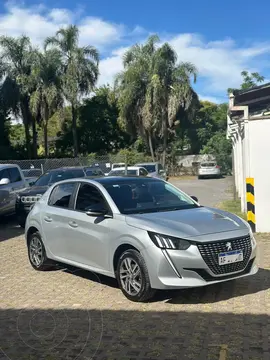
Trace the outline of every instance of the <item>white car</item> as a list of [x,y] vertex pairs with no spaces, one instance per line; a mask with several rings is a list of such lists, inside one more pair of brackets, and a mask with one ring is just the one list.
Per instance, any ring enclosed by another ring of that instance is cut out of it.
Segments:
[[[148,176],[148,172],[146,169],[142,167],[130,166],[131,167],[127,167],[127,175],[132,176]],[[126,174],[126,168],[124,167],[120,167],[110,171],[108,174],[108,176],[122,176]]]
[[216,162],[212,161],[208,161],[210,162],[201,162],[198,171],[198,179],[200,179],[208,177],[213,177],[220,178],[221,176],[221,170],[220,166],[218,166]]

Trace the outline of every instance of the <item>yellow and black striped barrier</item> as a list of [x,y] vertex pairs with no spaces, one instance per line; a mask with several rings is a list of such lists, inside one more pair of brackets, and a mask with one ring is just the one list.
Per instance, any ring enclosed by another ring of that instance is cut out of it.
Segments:
[[254,233],[256,232],[256,227],[255,208],[255,203],[254,184],[254,178],[246,178],[246,188],[247,208],[247,219]]

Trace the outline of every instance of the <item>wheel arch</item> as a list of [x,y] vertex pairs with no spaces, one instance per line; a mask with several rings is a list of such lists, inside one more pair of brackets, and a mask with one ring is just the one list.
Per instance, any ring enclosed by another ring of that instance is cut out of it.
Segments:
[[113,257],[113,269],[115,273],[117,269],[117,267],[118,261],[121,255],[126,251],[131,249],[134,250],[138,251],[140,254],[140,250],[134,246],[128,243],[124,243],[120,245],[119,245],[115,251]]

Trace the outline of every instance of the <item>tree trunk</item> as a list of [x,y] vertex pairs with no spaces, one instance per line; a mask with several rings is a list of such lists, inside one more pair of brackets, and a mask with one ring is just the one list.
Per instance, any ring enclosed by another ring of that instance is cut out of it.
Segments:
[[78,155],[78,145],[77,132],[76,115],[76,110],[74,104],[71,105],[72,111],[72,125],[73,143],[73,147],[74,157],[77,157]]
[[31,138],[29,128],[29,124],[31,120],[28,116],[29,111],[28,110],[28,103],[24,98],[20,103],[21,110],[23,121],[25,132],[25,139],[26,143],[27,155],[28,159],[31,159]]
[[155,156],[153,148],[152,139],[151,135],[149,132],[148,135],[149,149],[150,147],[151,156],[154,163],[155,161]]
[[166,160],[167,148],[168,131],[167,124],[167,112],[165,116],[164,114],[163,125],[163,146],[162,163],[164,169],[165,167]]
[[45,154],[45,158],[48,158],[48,121],[47,118],[44,122],[43,132],[44,138],[44,146]]
[[33,144],[33,158],[37,158],[37,138],[36,123],[36,119],[32,118],[32,130],[33,136],[32,134]]

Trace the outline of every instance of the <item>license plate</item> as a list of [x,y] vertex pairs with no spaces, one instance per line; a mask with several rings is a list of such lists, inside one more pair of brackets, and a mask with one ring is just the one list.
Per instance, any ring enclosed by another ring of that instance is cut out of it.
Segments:
[[219,265],[224,265],[243,261],[243,251],[241,250],[237,250],[228,252],[222,253],[221,252],[218,256]]

